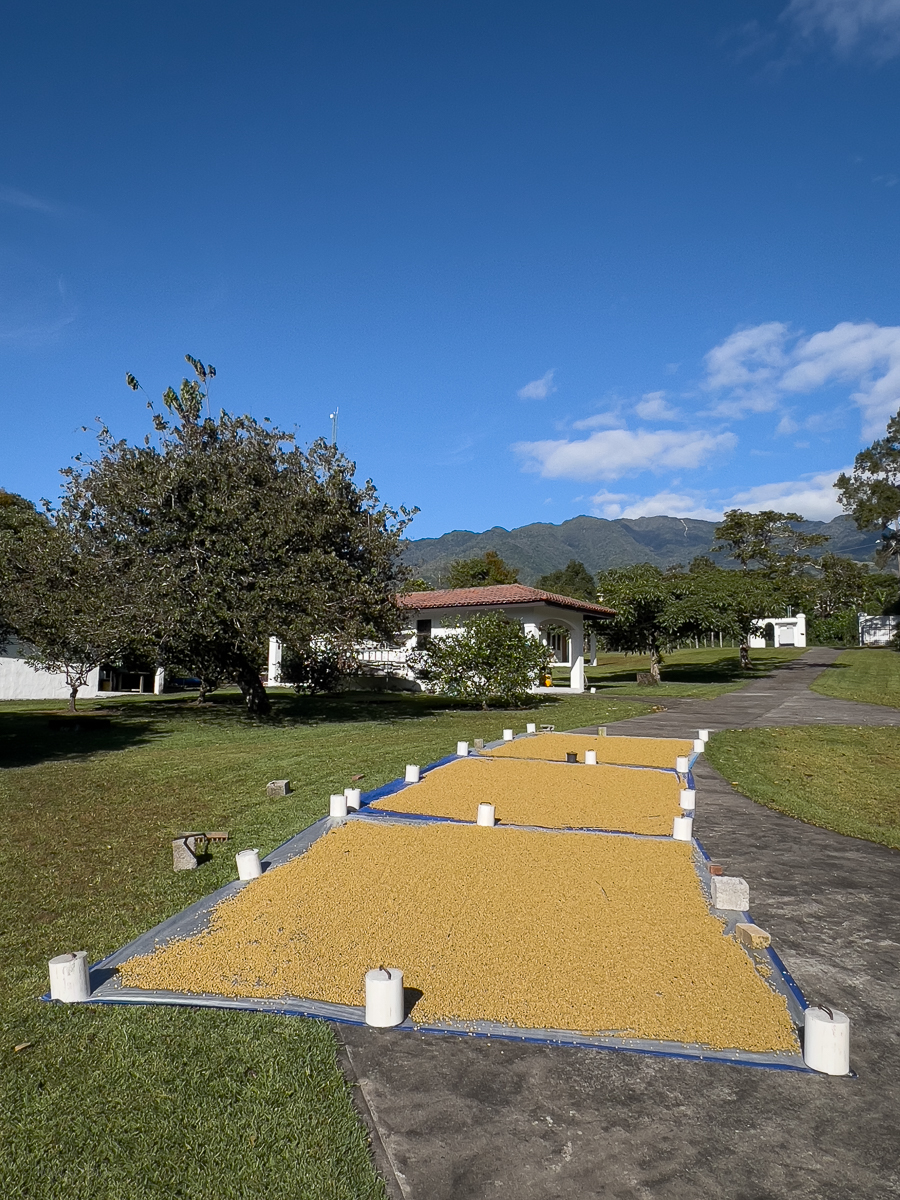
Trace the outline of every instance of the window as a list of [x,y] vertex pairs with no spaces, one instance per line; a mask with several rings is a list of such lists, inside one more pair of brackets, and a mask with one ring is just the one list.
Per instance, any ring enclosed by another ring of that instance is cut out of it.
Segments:
[[417,650],[424,650],[432,635],[432,621],[429,619],[422,619],[416,621],[416,646]]

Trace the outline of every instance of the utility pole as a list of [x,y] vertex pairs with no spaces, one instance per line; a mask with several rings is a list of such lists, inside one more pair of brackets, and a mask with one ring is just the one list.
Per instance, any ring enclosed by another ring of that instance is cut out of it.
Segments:
[[332,422],[332,445],[336,447],[338,421],[339,409],[336,407],[333,413],[330,414],[330,418]]

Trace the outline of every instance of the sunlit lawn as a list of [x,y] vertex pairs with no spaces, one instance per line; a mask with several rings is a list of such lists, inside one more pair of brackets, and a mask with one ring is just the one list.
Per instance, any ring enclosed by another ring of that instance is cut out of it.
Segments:
[[[713,697],[739,689],[751,679],[766,675],[775,668],[805,653],[802,649],[767,649],[751,651],[751,672],[741,670],[738,649],[718,648],[682,649],[665,656],[662,671],[662,681],[658,687],[642,687],[636,683],[636,674],[649,672],[649,656],[613,654],[598,655],[597,666],[586,668],[587,686],[596,686],[606,692],[614,691],[632,695],[647,693],[649,697]],[[561,682],[568,679],[568,669],[553,672]]]
[[[273,720],[259,724],[243,718],[236,695],[201,708],[182,698],[112,700],[82,707],[114,716],[110,729],[75,732],[48,729],[50,703],[0,704],[0,814],[5,834],[0,851],[0,949],[5,977],[0,1010],[2,1056],[0,1196],[57,1199],[69,1196],[94,1200],[270,1198],[274,1200],[364,1200],[385,1195],[336,1061],[330,1027],[318,1022],[220,1011],[102,1007],[70,1008],[39,1003],[49,957],[67,950],[87,948],[92,962],[235,876],[234,852],[249,845],[268,851],[327,811],[328,796],[362,773],[366,789],[399,775],[407,762],[425,763],[454,750],[458,738],[498,737],[503,727],[536,719],[565,728],[602,723],[647,711],[647,707],[600,695],[548,700],[538,712],[453,711],[424,697],[347,697],[321,700],[276,696]],[[172,873],[171,838],[180,831],[228,829],[232,840],[196,871]],[[294,795],[267,800],[264,785],[277,777],[292,780]]]
[[889,649],[852,649],[845,652],[812,683],[811,690],[836,698],[900,708],[900,653]]

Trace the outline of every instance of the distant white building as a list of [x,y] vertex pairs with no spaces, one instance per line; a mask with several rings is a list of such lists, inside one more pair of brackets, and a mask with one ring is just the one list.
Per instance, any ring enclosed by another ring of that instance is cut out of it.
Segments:
[[758,623],[763,629],[762,633],[749,639],[749,648],[760,649],[767,647],[806,647],[806,616],[799,612],[796,616],[773,618],[765,617],[759,619]]
[[[0,647],[0,700],[50,700],[69,699],[70,689],[62,672],[52,672],[30,666],[27,662],[29,647],[16,639],[12,639]],[[114,666],[95,667],[88,675],[87,683],[79,689],[78,699],[90,699],[102,695],[112,694],[153,692],[160,693],[164,686],[164,671],[126,672]]]
[[900,627],[900,616],[896,615],[883,616],[871,615],[860,613],[858,617],[859,621],[859,645],[865,647],[872,647],[887,646],[896,632]]

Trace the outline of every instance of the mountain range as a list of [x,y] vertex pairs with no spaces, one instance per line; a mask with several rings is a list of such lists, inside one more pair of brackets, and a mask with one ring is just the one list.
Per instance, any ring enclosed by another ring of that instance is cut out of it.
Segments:
[[[453,559],[479,556],[494,549],[509,565],[518,569],[520,582],[531,585],[539,576],[565,567],[572,558],[579,560],[593,573],[599,570],[649,562],[664,568],[680,563],[686,567],[695,556],[711,553],[716,522],[660,516],[610,520],[582,515],[558,524],[536,523],[508,530],[499,526],[479,533],[459,529],[435,538],[408,540],[403,547],[403,558],[414,574],[439,588]],[[858,531],[851,517],[839,516],[828,522],[802,522],[804,531],[826,534],[830,540],[822,549],[860,561],[873,560],[878,534]],[[724,566],[735,566],[722,555],[714,556]]]

